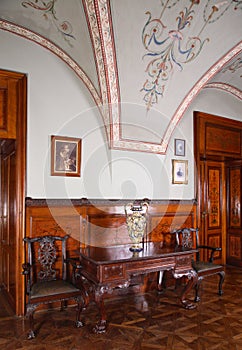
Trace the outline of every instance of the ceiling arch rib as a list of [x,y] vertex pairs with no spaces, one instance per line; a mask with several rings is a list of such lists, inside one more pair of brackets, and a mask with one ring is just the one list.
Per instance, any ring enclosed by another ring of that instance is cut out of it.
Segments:
[[172,117],[162,139],[160,144],[149,142],[144,142],[140,141],[123,139],[121,135],[122,124],[120,121],[120,109],[116,108],[120,102],[117,65],[115,61],[115,49],[113,32],[111,26],[112,22],[111,17],[110,4],[110,0],[105,0],[101,1],[97,0],[85,0],[88,3],[93,5],[89,7],[93,12],[96,7],[98,13],[99,21],[101,48],[103,52],[105,76],[106,76],[107,99],[109,104],[111,104],[111,108],[109,109],[110,115],[110,141],[111,148],[118,149],[138,151],[154,153],[165,154],[172,134],[176,126],[183,116],[188,107],[199,92],[228,62],[241,52],[242,48],[242,44],[241,42],[233,48],[213,65],[199,80],[188,93],[183,100]]
[[190,91],[184,99],[176,111],[165,133],[165,141],[168,143],[171,136],[177,124],[181,119],[189,106],[196,96],[207,84],[224,66],[240,53],[242,52],[242,41],[239,43],[220,59],[206,72]]
[[119,111],[117,107],[119,104],[119,87],[118,83],[116,63],[113,37],[112,32],[110,9],[106,1],[101,2],[93,0],[84,0],[83,3],[87,22],[95,56],[95,61],[97,68],[98,76],[100,87],[103,110],[103,116],[109,145],[111,146],[111,141],[113,138],[113,133],[115,122],[118,118]]
[[47,49],[52,53],[59,57],[63,61],[71,68],[84,83],[91,94],[95,103],[99,109],[99,110],[104,122],[107,138],[110,143],[110,136],[109,127],[110,125],[109,120],[107,117],[107,110],[109,109],[104,107],[109,105],[107,104],[103,104],[103,94],[101,99],[97,91],[89,78],[79,65],[65,52],[59,47],[55,44],[46,38],[28,29],[11,22],[4,20],[0,20],[0,29],[22,37],[31,41]]
[[204,88],[215,88],[229,93],[233,95],[241,100],[242,100],[242,91],[241,91],[237,88],[228,84],[224,83],[217,82],[213,82],[205,85]]
[[79,65],[67,54],[59,47],[49,40],[38,34],[30,30],[18,25],[5,20],[0,20],[0,30],[4,30],[22,37],[42,46],[47,49],[54,54],[64,61],[77,75],[84,83],[90,92],[97,106],[101,107],[102,102],[95,88],[92,83],[88,77]]

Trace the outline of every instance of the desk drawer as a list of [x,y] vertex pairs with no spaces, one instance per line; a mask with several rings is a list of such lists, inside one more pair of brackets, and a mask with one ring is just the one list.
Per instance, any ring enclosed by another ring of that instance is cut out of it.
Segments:
[[100,279],[102,282],[106,282],[123,279],[125,276],[125,266],[126,265],[117,263],[118,264],[112,264],[104,265],[100,266]]
[[166,257],[168,258],[163,258],[148,260],[133,261],[132,263],[127,263],[127,267],[126,268],[128,273],[134,275],[139,274],[143,274],[147,273],[152,272],[169,269],[175,267],[175,258],[173,257]]

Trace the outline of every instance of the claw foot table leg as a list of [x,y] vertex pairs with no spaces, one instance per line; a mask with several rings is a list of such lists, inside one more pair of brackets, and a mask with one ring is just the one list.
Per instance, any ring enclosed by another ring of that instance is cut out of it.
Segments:
[[93,332],[96,334],[101,334],[106,332],[107,328],[107,320],[99,320],[98,322],[93,329]]
[[101,290],[96,290],[95,293],[95,302],[98,307],[99,311],[100,319],[97,323],[93,329],[94,333],[99,334],[105,333],[107,329],[107,318],[106,311],[103,298],[103,291],[101,287]]

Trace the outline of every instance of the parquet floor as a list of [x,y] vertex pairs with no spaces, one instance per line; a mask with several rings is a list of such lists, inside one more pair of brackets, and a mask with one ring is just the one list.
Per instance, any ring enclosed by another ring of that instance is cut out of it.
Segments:
[[[24,318],[8,317],[0,317],[0,349],[57,350],[147,350],[209,350],[242,350],[242,268],[226,267],[226,275],[224,285],[224,294],[221,298],[217,294],[217,283],[212,279],[203,280],[202,299],[195,310],[188,310],[182,309],[177,301],[177,294],[169,288],[164,294],[159,295],[154,291],[141,295],[135,296],[129,295],[106,301],[106,306],[109,322],[109,327],[106,334],[96,335],[92,332],[92,327],[95,323],[98,315],[96,306],[92,303],[83,313],[86,324],[83,328],[79,329],[74,328],[73,323],[75,316],[75,308],[70,308],[62,312],[58,310],[37,313],[35,318],[39,333],[36,339],[30,341],[26,339],[26,332],[28,328],[28,322]],[[193,293],[189,296],[193,299]]]

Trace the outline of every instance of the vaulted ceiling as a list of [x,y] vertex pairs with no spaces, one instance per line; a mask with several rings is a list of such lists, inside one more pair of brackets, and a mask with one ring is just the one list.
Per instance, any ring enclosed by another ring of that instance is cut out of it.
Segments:
[[99,109],[106,129],[106,137],[111,148],[150,152],[165,154],[171,135],[189,106],[203,88],[220,89],[241,101],[242,97],[242,45],[241,36],[242,14],[242,1],[234,0],[221,1],[217,0],[59,0],[41,1],[0,0],[0,30],[4,30],[23,37],[36,43],[51,51],[66,63],[84,83],[92,96],[95,104]]

